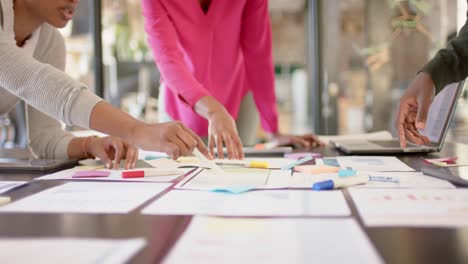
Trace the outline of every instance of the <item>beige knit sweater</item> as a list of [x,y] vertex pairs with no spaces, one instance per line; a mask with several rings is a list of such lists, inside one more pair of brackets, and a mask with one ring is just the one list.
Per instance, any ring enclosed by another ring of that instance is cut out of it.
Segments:
[[61,123],[54,119],[60,119],[67,124],[89,128],[89,122],[92,109],[101,99],[90,91],[82,84],[72,79],[64,73],[66,54],[64,40],[57,29],[47,24],[43,24],[39,29],[35,31],[22,48],[17,47],[13,28],[14,24],[13,0],[0,0],[2,12],[0,16],[3,26],[0,30],[0,114],[8,113],[22,98],[27,104],[27,115],[30,147],[36,155],[42,158],[66,158],[69,141],[73,138],[69,133],[63,131]]

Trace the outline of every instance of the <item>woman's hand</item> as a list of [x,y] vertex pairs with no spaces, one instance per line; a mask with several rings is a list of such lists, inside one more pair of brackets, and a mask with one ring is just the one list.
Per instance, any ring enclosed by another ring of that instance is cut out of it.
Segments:
[[238,134],[236,126],[234,121],[231,115],[224,110],[212,114],[209,120],[209,143],[208,143],[211,153],[214,154],[215,145],[217,149],[218,157],[222,159],[224,158],[223,147],[223,142],[226,147],[227,151],[227,155],[229,159],[244,159],[242,144]]
[[101,160],[105,163],[107,168],[111,168],[118,169],[120,166],[121,159],[125,159],[125,169],[130,169],[135,167],[135,164],[138,158],[138,149],[130,145],[121,139],[117,137],[108,136],[103,138],[95,137],[85,138],[85,146],[86,154],[89,154]]
[[214,155],[214,149],[216,145],[218,154],[218,158],[224,158],[223,149],[223,142],[226,147],[229,160],[230,159],[243,159],[244,157],[242,145],[241,141],[239,137],[235,123],[231,115],[227,111],[222,104],[217,101],[213,96],[204,96],[194,105],[194,110],[209,121],[209,126],[208,130],[209,134],[209,147],[212,154]]
[[142,149],[156,151],[164,152],[170,156],[174,160],[181,156],[191,156],[195,147],[204,155],[209,159],[213,158],[205,145],[199,137],[191,130],[186,127],[180,122],[176,121],[177,122],[170,122],[154,124],[141,124],[134,127],[131,134],[132,144]]
[[321,141],[319,139],[316,135],[312,134],[299,135],[277,134],[271,134],[273,135],[269,135],[269,140],[272,141],[277,142],[278,147],[279,146],[292,146],[298,148],[312,148],[326,145]]

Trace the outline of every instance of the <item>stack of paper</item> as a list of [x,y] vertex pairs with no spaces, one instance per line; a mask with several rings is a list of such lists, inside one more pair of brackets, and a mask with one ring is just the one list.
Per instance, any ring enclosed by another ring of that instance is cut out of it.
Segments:
[[367,183],[368,184],[355,186],[352,188],[406,188],[429,189],[452,189],[456,188],[453,184],[445,180],[440,179],[428,176],[420,172],[372,172],[367,174],[371,177],[380,177],[390,179],[394,181],[377,181],[372,180]]
[[128,213],[146,201],[160,193],[171,185],[170,184],[144,183],[119,183],[103,182],[99,183],[93,182],[72,182],[49,189],[4,206],[0,208],[0,212],[29,212],[52,213]]
[[0,194],[7,192],[11,190],[19,187],[28,183],[24,181],[0,181]]
[[206,215],[229,216],[347,216],[351,214],[341,191],[318,192],[306,191],[284,191],[257,191],[234,195],[210,192],[184,191],[172,191],[157,200],[143,210],[143,214],[180,215]]
[[263,189],[286,188],[291,176],[291,170],[274,170],[262,169],[242,168],[240,169],[226,169],[224,174],[220,175],[209,170],[199,169],[193,172],[175,187],[179,189],[198,190],[204,190],[211,191],[217,189],[240,186],[249,186],[255,189]]
[[413,169],[395,157],[390,156],[384,157],[386,156],[341,156],[336,158],[341,168],[351,168],[358,171],[370,171],[374,172],[397,171],[403,172],[408,171],[415,171]]
[[243,263],[358,263],[382,263],[382,260],[356,222],[351,219],[232,219],[196,217],[164,261],[164,263],[230,263],[234,264]]
[[26,239],[6,238],[4,239],[0,238],[0,258],[3,263],[16,264],[42,263],[93,264],[97,263],[110,264],[127,263],[147,244],[143,238],[129,239],[82,239],[60,238],[43,238],[39,239],[35,238]]
[[135,182],[170,182],[190,171],[192,169],[181,169],[186,172],[179,175],[157,176],[153,177],[131,178],[127,179],[122,177],[122,172],[125,170],[112,170],[102,169],[96,170],[102,172],[108,172],[110,176],[104,177],[90,177],[74,178],[75,173],[85,171],[80,168],[73,168],[71,169],[63,170],[55,173],[36,178],[36,180],[84,180],[107,181],[112,181]]
[[433,226],[437,227],[464,226],[468,226],[468,190],[464,189],[361,189],[351,189],[350,193],[365,224],[369,226]]

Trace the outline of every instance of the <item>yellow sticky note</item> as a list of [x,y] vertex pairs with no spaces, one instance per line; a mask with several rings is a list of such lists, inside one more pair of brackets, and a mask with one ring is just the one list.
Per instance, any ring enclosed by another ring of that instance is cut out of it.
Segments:
[[340,168],[326,165],[302,165],[300,166],[296,166],[294,169],[295,171],[305,173],[312,174],[331,173],[335,173],[339,172]]
[[177,162],[182,163],[197,163],[201,161],[196,157],[192,156],[191,156],[182,156],[177,159]]
[[7,204],[11,202],[11,198],[7,196],[0,196],[0,206]]

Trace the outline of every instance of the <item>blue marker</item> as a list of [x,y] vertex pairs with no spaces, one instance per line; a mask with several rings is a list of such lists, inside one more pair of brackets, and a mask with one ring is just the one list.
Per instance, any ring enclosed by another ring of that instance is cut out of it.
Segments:
[[329,190],[348,187],[356,185],[363,184],[367,183],[369,181],[369,177],[364,175],[359,175],[357,176],[344,178],[328,180],[320,182],[314,183],[312,187],[312,189],[317,191],[324,190]]

